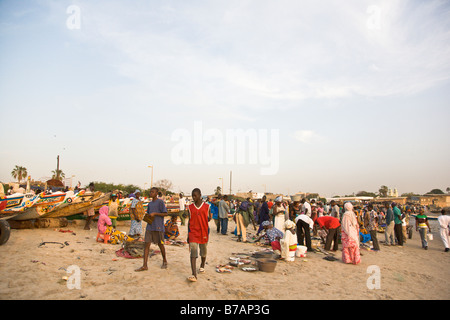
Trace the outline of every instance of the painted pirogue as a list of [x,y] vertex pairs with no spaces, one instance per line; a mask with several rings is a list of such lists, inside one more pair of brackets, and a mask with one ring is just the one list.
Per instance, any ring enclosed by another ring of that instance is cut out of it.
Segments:
[[[43,218],[58,218],[65,217],[71,220],[84,218],[84,212],[92,208],[97,212],[103,205],[108,205],[111,193],[104,193],[99,191],[92,193],[88,193],[83,190],[76,194],[71,191],[66,192],[42,193],[37,195],[27,194],[18,194],[0,199],[0,202],[3,206],[3,210],[0,210],[0,219],[23,220],[27,220]],[[119,206],[119,220],[130,220],[129,212],[132,198],[120,199]],[[176,198],[165,202],[169,214],[179,213],[179,204]],[[142,198],[144,209],[146,209],[150,200],[146,198]]]

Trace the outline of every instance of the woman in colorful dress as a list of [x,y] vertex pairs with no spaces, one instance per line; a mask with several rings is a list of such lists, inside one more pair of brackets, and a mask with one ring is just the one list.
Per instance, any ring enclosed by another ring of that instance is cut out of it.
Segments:
[[286,219],[285,218],[286,209],[283,204],[282,201],[282,197],[280,196],[275,199],[275,204],[273,207],[274,223],[274,227],[279,230],[283,232],[285,228],[284,224]]
[[279,240],[283,238],[284,234],[278,229],[274,227],[270,221],[263,221],[261,225],[266,233],[262,235],[257,238],[255,242],[257,242],[262,238],[264,238],[265,242],[265,244],[271,245],[273,250],[277,250],[281,252],[281,248]]
[[342,257],[343,262],[346,263],[358,264],[361,262],[359,246],[359,225],[355,215],[353,211],[353,206],[350,202],[346,202],[344,206],[345,211],[342,219],[341,226]]
[[136,196],[132,199],[130,209],[130,217],[131,221],[129,235],[134,238],[140,238],[143,232],[142,226],[142,222],[145,212],[142,201],[140,199],[140,190],[136,190],[134,194]]

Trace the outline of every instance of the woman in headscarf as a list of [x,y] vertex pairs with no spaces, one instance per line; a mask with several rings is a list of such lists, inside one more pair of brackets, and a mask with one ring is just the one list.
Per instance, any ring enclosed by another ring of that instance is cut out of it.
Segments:
[[112,225],[112,222],[108,215],[109,210],[108,206],[102,206],[99,210],[99,216],[97,224],[98,230],[99,233],[103,234],[107,231],[107,227]]
[[261,225],[263,226],[265,233],[257,238],[255,242],[258,242],[261,238],[265,237],[265,243],[269,245],[271,245],[273,250],[279,250],[281,251],[279,240],[284,237],[283,232],[282,232],[273,226],[271,222],[269,221],[263,221]]
[[274,223],[274,227],[279,230],[283,232],[285,231],[285,217],[286,209],[283,204],[282,202],[282,198],[283,197],[279,196],[275,199],[275,204],[273,207]]
[[359,227],[358,222],[355,215],[353,211],[353,206],[350,202],[346,202],[344,206],[345,211],[342,219],[341,226],[342,257],[343,263],[348,263],[357,264],[361,262],[359,247]]
[[295,257],[295,252],[297,249],[297,240],[296,233],[295,228],[296,230],[296,225],[293,221],[289,220],[288,219],[285,223],[285,232],[284,237],[280,240],[281,254],[281,258],[286,260],[284,261],[294,261]]

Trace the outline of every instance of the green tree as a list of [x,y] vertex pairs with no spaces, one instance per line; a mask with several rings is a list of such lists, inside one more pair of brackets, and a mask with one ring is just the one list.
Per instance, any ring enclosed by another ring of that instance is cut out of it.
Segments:
[[317,193],[310,193],[310,194],[306,196],[307,201],[308,200],[315,199],[319,197],[319,194]]
[[21,180],[27,176],[28,175],[27,170],[25,167],[19,166],[16,165],[14,169],[12,170],[11,174],[13,178],[18,179],[19,185],[21,181]]
[[[117,184],[101,182],[95,181],[97,182],[93,182],[96,191],[100,191],[105,193],[115,191],[113,190],[118,190],[124,192],[125,194],[134,193],[136,189],[137,189],[141,190],[141,194],[142,194],[142,190],[137,186],[132,184],[125,185],[121,184]],[[87,185],[86,188],[88,187]]]
[[389,188],[387,186],[383,185],[382,185],[378,191],[381,198],[382,197],[387,197]]
[[52,179],[54,179],[62,181],[65,177],[65,175],[62,170],[58,169],[56,169],[52,171]]
[[214,191],[215,195],[217,195],[221,194],[221,187],[219,186],[218,185]]
[[432,189],[431,191],[426,194],[446,194],[440,189]]
[[372,192],[363,191],[359,191],[356,195],[357,196],[361,196],[376,197],[376,194]]

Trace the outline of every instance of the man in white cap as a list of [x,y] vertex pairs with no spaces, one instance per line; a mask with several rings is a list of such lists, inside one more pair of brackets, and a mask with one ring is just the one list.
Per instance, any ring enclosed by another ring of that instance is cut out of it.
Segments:
[[142,202],[140,200],[140,190],[136,190],[134,193],[134,197],[131,202],[130,209],[130,215],[131,223],[130,227],[129,236],[133,238],[138,238],[141,236],[142,232],[142,220],[145,213],[144,210]]

